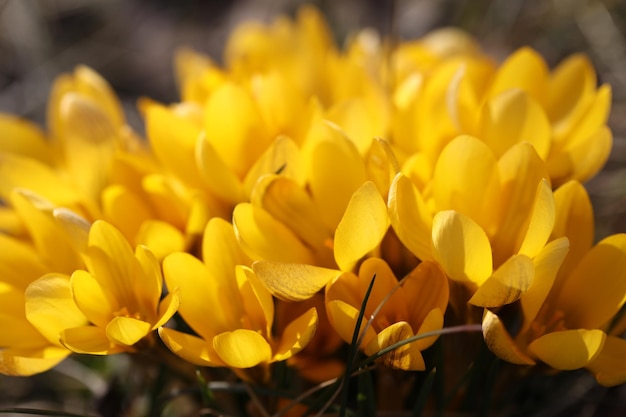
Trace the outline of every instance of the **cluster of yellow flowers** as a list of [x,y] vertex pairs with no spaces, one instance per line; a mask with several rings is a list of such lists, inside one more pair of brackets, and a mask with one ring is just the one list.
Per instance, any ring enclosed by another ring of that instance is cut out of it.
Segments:
[[606,124],[611,101],[610,86],[598,86],[594,69],[585,56],[575,54],[550,71],[542,57],[530,48],[517,50],[502,63],[495,63],[464,32],[443,28],[417,41],[392,43],[365,29],[349,40],[343,51],[337,48],[319,12],[305,6],[293,20],[281,16],[270,25],[250,23],[239,26],[227,42],[223,67],[195,52],[183,49],[175,59],[182,100],[169,106],[146,98],[137,103],[145,120],[146,141],[132,131],[110,86],[86,66],[57,78],[51,91],[46,132],[29,122],[10,115],[0,115],[0,301],[0,349],[0,373],[26,376],[52,368],[72,352],[99,355],[146,350],[161,340],[177,357],[199,366],[232,368],[243,380],[267,382],[273,362],[287,360],[307,378],[317,380],[339,375],[346,364],[332,354],[353,336],[365,303],[359,346],[368,357],[410,337],[424,335],[380,357],[378,362],[393,369],[426,370],[422,352],[435,342],[437,331],[454,324],[481,323],[485,344],[502,360],[526,366],[544,363],[557,370],[588,369],[603,386],[626,382],[626,321],[618,315],[626,299],[626,234],[611,235],[594,245],[593,211],[583,183],[601,169],[611,151],[612,135]]

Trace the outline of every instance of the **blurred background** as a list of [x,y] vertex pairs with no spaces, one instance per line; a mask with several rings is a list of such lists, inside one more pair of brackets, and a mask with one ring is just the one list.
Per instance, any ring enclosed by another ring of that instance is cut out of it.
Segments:
[[[141,120],[136,109],[137,97],[146,96],[166,103],[178,101],[178,94],[174,80],[172,58],[176,48],[187,45],[207,54],[219,62],[228,34],[235,25],[246,19],[270,20],[277,14],[293,14],[303,0],[63,0],[48,1],[28,0],[0,0],[0,112],[16,114],[45,125],[45,109],[51,83],[59,73],[72,71],[77,64],[86,64],[101,74],[113,87],[122,101],[129,123],[141,132]],[[610,123],[614,136],[614,149],[606,169],[587,184],[596,210],[598,238],[617,232],[626,232],[626,1],[621,0],[336,0],[311,0],[326,16],[339,44],[347,36],[361,28],[368,27],[406,39],[419,37],[433,29],[444,26],[458,26],[474,35],[489,54],[500,61],[518,47],[528,45],[538,50],[552,68],[565,57],[576,52],[586,52],[595,65],[600,83],[609,82],[613,89],[613,105]],[[72,401],[68,396],[59,396],[55,386],[45,374],[34,379],[0,378],[0,408],[21,404],[35,404],[39,401]],[[597,404],[615,404],[617,410],[626,410],[625,389],[604,390],[594,386],[576,410],[583,415],[617,415]],[[54,372],[57,378],[65,378],[65,389],[77,378],[89,380],[91,395],[104,396],[107,387],[100,375],[80,373],[87,370],[79,363],[70,364]],[[123,359],[112,365],[107,363],[107,369],[125,366]],[[97,360],[89,366],[103,365]]]

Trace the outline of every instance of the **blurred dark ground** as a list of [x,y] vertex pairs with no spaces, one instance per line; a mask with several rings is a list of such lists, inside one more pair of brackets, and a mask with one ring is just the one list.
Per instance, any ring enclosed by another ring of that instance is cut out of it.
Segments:
[[[304,0],[53,0],[0,0],[0,111],[16,114],[45,125],[45,108],[51,83],[59,73],[71,71],[78,64],[90,65],[109,82],[122,100],[129,123],[141,131],[141,120],[135,107],[136,98],[146,96],[166,103],[178,100],[172,65],[173,51],[180,46],[190,46],[219,60],[229,32],[237,23],[250,18],[269,20],[278,13],[292,14]],[[626,2],[621,0],[588,1],[582,0],[396,0],[320,0],[313,1],[325,14],[339,42],[361,27],[374,27],[384,34],[392,33],[405,39],[418,37],[435,28],[452,25],[463,28],[476,37],[488,53],[501,60],[518,47],[528,45],[538,50],[552,68],[570,53],[583,52],[589,55],[597,70],[600,82],[609,82],[613,89],[613,105],[610,123],[614,136],[614,150],[604,171],[587,184],[596,211],[598,239],[615,232],[626,232]],[[580,397],[573,407],[544,415],[611,416],[626,415],[626,388],[603,389],[593,386],[583,394],[572,394]],[[49,373],[32,379],[0,378],[0,407],[12,406],[18,400],[66,402],[68,398],[58,399],[59,384],[51,383]],[[102,395],[105,382],[96,375],[83,374],[81,363],[73,363],[51,373],[57,378],[68,379],[59,386],[67,387],[73,379],[93,378],[89,384],[94,395]]]

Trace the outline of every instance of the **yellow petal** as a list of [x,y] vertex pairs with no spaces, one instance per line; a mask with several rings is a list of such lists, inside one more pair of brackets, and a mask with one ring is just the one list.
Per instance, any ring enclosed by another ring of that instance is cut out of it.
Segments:
[[532,145],[542,159],[547,158],[550,149],[551,131],[550,123],[542,107],[523,91],[518,89],[507,90],[488,101],[482,110],[481,119],[481,137],[498,158],[515,143],[527,142]]
[[593,134],[588,137],[585,141],[574,146],[568,147],[564,151],[573,163],[573,171],[569,178],[584,182],[591,178],[600,171],[608,159],[613,145],[613,139],[611,131],[608,127],[602,126]]
[[175,253],[166,257],[163,262],[163,272],[168,288],[173,290],[179,288],[181,303],[179,310],[188,325],[205,340],[210,340],[216,334],[238,327],[240,316],[234,322],[234,310],[241,309],[239,296],[230,298],[226,304],[222,295],[221,285],[218,281],[219,277],[212,276],[206,266],[198,259],[188,253]]
[[235,204],[244,201],[245,197],[242,183],[229,166],[224,162],[211,143],[207,140],[205,135],[201,134],[198,139],[195,151],[196,162],[202,178],[208,188],[220,198],[231,204]]
[[147,110],[145,118],[146,122],[146,134],[150,142],[151,147],[160,163],[164,166],[166,170],[174,174],[186,183],[200,186],[202,183],[196,167],[195,150],[197,140],[200,133],[200,127],[190,120],[165,107],[158,105],[152,105]]
[[498,316],[485,308],[482,325],[484,340],[490,350],[499,358],[508,362],[520,365],[534,365],[535,361],[531,358],[519,348],[508,332]]
[[560,186],[554,193],[555,205],[555,224],[552,233],[551,238],[566,236],[570,242],[570,250],[562,269],[569,272],[573,267],[592,246],[594,238],[594,221],[592,205],[586,190],[581,183],[574,181],[570,181]]
[[[332,229],[326,227],[319,215],[319,210],[304,186],[299,185],[293,180],[280,175],[269,174],[259,178],[251,196],[251,204],[260,206],[276,219],[285,225],[310,247],[317,252],[329,252],[325,242],[332,236]],[[328,253],[328,257],[333,256]]]
[[328,110],[328,119],[336,123],[344,129],[346,133],[352,140],[361,154],[365,154],[373,138],[380,137],[385,135],[385,119],[382,111],[383,107],[379,107],[371,100],[369,100],[365,97],[355,97],[351,99],[337,103]]
[[61,178],[57,172],[48,166],[38,161],[25,157],[4,152],[0,152],[0,176],[3,180],[0,183],[0,196],[7,200],[12,190],[17,187],[27,189],[57,204],[71,206],[81,199],[79,192],[69,183]]
[[[412,342],[401,346],[388,353],[381,358],[384,364],[389,367],[394,369],[409,370],[425,370],[425,363],[416,342]],[[383,349],[413,336],[413,332],[409,324],[405,322],[397,322],[382,330],[377,336],[377,350]],[[366,349],[367,354],[371,355],[377,351],[372,351],[372,343]]]
[[173,329],[165,328],[159,328],[159,334],[161,339],[168,348],[174,353],[186,361],[199,366],[224,366],[224,362],[218,357],[213,348],[211,343],[195,336],[177,331]]
[[185,239],[181,231],[170,224],[166,222],[157,220],[149,220],[142,223],[135,238],[136,243],[144,245],[150,249],[158,259],[162,259],[167,255],[177,251],[181,251],[185,249]]
[[305,96],[298,88],[290,77],[285,77],[281,71],[274,70],[269,72],[255,75],[252,81],[252,93],[267,127],[270,135],[286,134],[300,141],[306,130],[309,115],[307,111]]
[[141,271],[138,275],[135,281],[135,292],[138,302],[140,311],[143,312],[143,319],[152,323],[156,318],[157,306],[162,295],[163,279],[160,262],[152,251],[143,245],[138,245],[135,251],[135,256]]
[[311,193],[319,208],[320,215],[328,228],[334,229],[339,222],[352,195],[366,181],[365,165],[363,159],[354,145],[337,126],[327,122],[321,122],[311,128],[302,151],[302,156],[306,166],[305,172],[308,179]]
[[512,88],[519,88],[525,91],[541,104],[545,103],[545,98],[547,91],[547,85],[548,69],[546,64],[542,57],[535,51],[528,47],[523,47],[512,53],[499,68],[492,82],[489,92],[489,96],[493,97],[503,92]]
[[[87,249],[89,231],[91,227],[91,223],[81,216],[70,210],[61,207],[59,208],[55,208],[52,213],[58,225],[60,225],[65,232],[76,251],[85,254]],[[86,261],[85,256],[82,261]]]
[[124,351],[125,347],[115,344],[108,338],[104,329],[92,326],[79,327],[66,329],[60,334],[61,343],[70,350],[77,353],[100,355],[106,355],[118,353]]
[[568,253],[569,243],[566,237],[562,237],[548,243],[533,259],[535,273],[535,277],[525,293],[521,298],[521,305],[524,317],[525,326],[529,326],[535,318],[551,290],[556,276],[563,261]]
[[278,361],[286,360],[300,351],[305,348],[315,333],[318,323],[318,316],[315,308],[311,308],[287,325],[281,336],[279,345],[276,349],[273,360]]
[[383,139],[375,138],[372,142],[365,157],[366,170],[368,178],[373,181],[385,201],[387,200],[390,188],[394,178],[400,170],[400,165],[389,143]]
[[124,121],[123,111],[120,103],[111,87],[104,78],[91,68],[84,65],[78,65],[74,71],[74,87],[80,94],[92,99],[105,114],[115,127],[120,127]]
[[249,203],[241,203],[234,208],[233,215],[233,223],[240,243],[245,251],[251,258],[285,262],[314,263],[312,253],[287,226],[277,220],[261,207],[254,206]]
[[376,187],[373,183],[368,181],[355,192],[350,201],[342,218],[335,231],[334,244],[335,259],[341,270],[350,270],[354,267],[358,260],[379,245],[389,226],[389,222],[386,205]]
[[231,168],[238,178],[242,179],[247,171],[270,144],[271,138],[268,134],[258,109],[249,93],[236,84],[227,82],[221,85],[211,94],[204,107],[204,124],[207,134],[207,139],[227,166]]
[[0,247],[2,247],[2,251],[0,251],[0,276],[2,276],[2,282],[19,288],[23,291],[31,282],[45,274],[48,269],[43,263],[41,258],[34,247],[22,241],[0,232]]
[[[599,88],[593,101],[591,102],[587,111],[580,121],[576,125],[571,134],[562,146],[566,148],[582,141],[591,136],[606,124],[610,111],[612,96],[611,87],[606,84]],[[557,150],[562,149],[559,146]]]
[[235,280],[235,265],[250,265],[250,260],[242,251],[237,240],[232,224],[220,218],[211,218],[206,225],[204,232],[202,243],[202,258],[205,264],[214,276],[223,276],[225,280]]
[[[333,300],[326,303],[326,308],[329,320],[337,333],[346,343],[351,343],[354,335],[357,320],[359,313],[358,309],[340,300]],[[358,336],[363,338],[360,348],[363,349],[376,340],[376,333],[370,324],[368,327],[369,320],[363,316]]]
[[250,196],[257,180],[266,174],[275,174],[279,172],[281,175],[294,180],[301,185],[303,174],[301,170],[302,164],[300,150],[297,144],[290,138],[286,136],[279,136],[257,160],[248,172],[245,178],[244,183],[245,195]]
[[157,213],[158,218],[182,230],[185,228],[187,214],[189,209],[182,201],[174,188],[175,184],[168,178],[160,174],[146,175],[142,180],[142,187],[149,200],[149,204]]
[[301,301],[310,298],[319,291],[334,278],[340,274],[340,271],[303,264],[297,264],[263,261],[257,261],[251,266],[256,275],[270,291],[275,296],[281,299],[292,301]]
[[70,274],[76,269],[81,268],[83,264],[80,255],[69,240],[63,235],[63,230],[54,219],[53,211],[55,206],[39,196],[27,190],[17,190],[12,193],[10,201],[14,208],[23,219],[27,220],[26,226],[35,245],[40,255],[47,263],[49,268],[55,271]]
[[3,132],[0,142],[0,151],[19,155],[42,162],[47,165],[53,165],[54,159],[54,155],[42,130],[33,123],[27,120],[8,114],[0,114],[0,132]]
[[267,340],[253,330],[239,329],[232,332],[221,333],[213,338],[213,346],[216,352],[226,365],[235,368],[250,368],[262,363],[270,362],[272,355],[271,348]]
[[113,299],[121,306],[125,306],[131,310],[136,310],[135,304],[135,280],[138,274],[138,263],[128,242],[118,230],[108,223],[98,220],[91,226],[89,237],[89,257],[91,261],[91,271],[101,285],[102,289],[113,304]]
[[[51,345],[51,342],[44,337],[27,319],[25,312],[25,298],[23,289],[19,289],[0,282],[0,302],[2,306],[2,310],[0,313],[0,324],[3,328],[12,330],[0,333],[0,346],[13,349],[35,349],[44,346]],[[52,342],[58,346],[58,334],[57,339]]]
[[58,344],[60,333],[67,328],[82,326],[86,324],[86,319],[74,302],[70,286],[70,281],[67,276],[58,274],[48,274],[33,282],[25,291],[25,311],[28,319],[52,344]]
[[450,142],[441,153],[434,170],[432,186],[434,200],[437,210],[453,210],[470,217],[485,229],[492,223],[497,215],[496,195],[499,191],[499,176],[495,158],[493,152],[481,141],[470,136],[459,136]]
[[388,202],[390,222],[393,227],[396,234],[402,243],[415,255],[420,259],[424,261],[433,259],[431,248],[431,238],[432,216],[428,210],[421,194],[408,178],[399,172],[394,179],[389,192],[389,198]]
[[525,234],[518,253],[526,255],[532,258],[543,248],[552,232],[555,220],[555,208],[554,197],[550,186],[546,180],[542,180],[538,186],[534,203]]
[[175,290],[169,293],[163,298],[159,304],[158,309],[157,318],[159,320],[152,324],[151,330],[155,330],[160,327],[165,325],[173,316],[176,313],[180,306],[180,292],[177,287]]
[[60,119],[63,131],[63,136],[56,138],[61,141],[65,167],[73,181],[83,194],[97,200],[101,191],[109,181],[115,149],[116,128],[105,112],[93,101],[77,93],[68,93],[60,100]]
[[594,97],[597,83],[595,71],[591,62],[584,54],[574,54],[562,61],[552,72],[549,88],[549,93],[546,108],[554,127],[556,142],[567,135],[584,114]]
[[274,317],[274,301],[271,294],[268,290],[260,281],[251,269],[241,265],[237,265],[235,278],[237,283],[242,302],[242,306],[241,317],[245,315],[246,327],[256,330],[265,335],[271,335]]
[[529,350],[539,359],[554,368],[560,370],[575,370],[586,366],[596,358],[601,351],[605,342],[606,334],[599,330],[589,330],[579,329],[577,330],[568,330],[549,333],[533,341],[529,346]]
[[530,219],[533,208],[537,200],[538,190],[541,180],[549,178],[546,166],[532,146],[527,143],[518,143],[511,148],[498,160],[501,184],[501,193],[499,197],[500,211],[496,226],[491,235],[492,246],[494,254],[494,264],[500,264],[513,254],[518,252],[527,233]]
[[[437,308],[433,308],[426,316],[423,321],[420,325],[416,334],[422,334],[442,330],[444,323],[444,317],[443,310]],[[415,342],[414,343],[419,350],[421,351],[431,346],[437,340],[438,336],[431,336],[424,338],[420,339]]]
[[518,300],[527,290],[533,282],[534,276],[534,268],[533,261],[528,257],[524,255],[514,255],[498,268],[478,289],[469,301],[469,303],[480,307],[491,308],[500,307]]
[[117,344],[128,346],[131,346],[138,342],[150,332],[151,328],[150,324],[144,321],[130,317],[120,316],[113,318],[106,327],[106,334],[108,338]]
[[4,349],[0,351],[0,373],[5,375],[18,376],[29,376],[46,371],[54,367],[69,355],[70,351],[61,347],[49,346],[44,348],[24,350],[14,349]]
[[112,185],[105,188],[101,195],[102,208],[104,219],[115,225],[127,238],[134,239],[144,221],[154,217],[154,214],[149,206],[137,195],[127,188],[121,185]]
[[584,256],[563,285],[557,305],[565,314],[566,325],[570,328],[599,328],[607,323],[622,306],[626,297],[626,234],[616,234],[603,239]]
[[113,317],[113,312],[120,307],[116,304],[112,305],[105,295],[97,280],[93,276],[92,274],[86,271],[78,270],[73,273],[70,280],[72,294],[77,306],[90,322],[97,326],[104,328]]
[[588,369],[593,372],[599,384],[609,387],[618,385],[626,382],[626,340],[612,336],[608,336],[600,353],[592,362],[587,365]]
[[437,213],[434,218],[432,231],[433,253],[435,258],[443,268],[448,276],[455,281],[470,282],[480,285],[492,275],[492,256],[490,242],[482,228],[471,219],[459,213],[450,210]]
[[410,324],[415,328],[419,328],[433,309],[439,309],[442,313],[446,310],[449,298],[449,289],[448,280],[445,274],[442,270],[436,263],[428,261],[423,261],[406,276],[403,286],[403,290],[406,295],[410,315]]

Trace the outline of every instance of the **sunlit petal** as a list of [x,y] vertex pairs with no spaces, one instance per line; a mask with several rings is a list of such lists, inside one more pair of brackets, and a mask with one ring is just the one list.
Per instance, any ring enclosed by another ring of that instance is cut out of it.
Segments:
[[423,197],[417,189],[411,182],[409,178],[400,173],[393,180],[389,193],[389,201],[388,201],[390,221],[396,234],[402,243],[414,254],[421,260],[432,260],[433,256],[431,250],[431,237],[432,217],[426,206]]
[[319,291],[334,278],[340,274],[340,271],[303,264],[296,264],[262,261],[253,263],[252,268],[256,275],[275,296],[284,300],[299,301],[310,298]]
[[591,362],[600,354],[606,339],[606,334],[599,330],[580,330],[573,330],[559,331],[547,334],[533,341],[529,346],[529,350],[539,359],[556,369],[563,370],[572,370],[581,368],[588,365]]
[[435,257],[450,278],[457,281],[470,282],[480,285],[490,277],[492,272],[492,258],[490,242],[482,228],[471,219],[459,213],[450,210],[437,213],[434,218],[432,232],[433,252]]
[[118,316],[112,319],[106,327],[106,334],[108,338],[117,344],[128,346],[132,346],[148,334],[151,329],[150,323],[130,317]]
[[261,363],[270,361],[272,354],[271,348],[267,341],[255,331],[243,329],[239,329],[234,331],[222,333],[216,336],[213,340],[213,346],[216,352],[226,365],[236,368],[251,368]]
[[367,182],[355,192],[347,206],[346,211],[336,230],[334,240],[335,258],[341,270],[351,270],[359,259],[377,246],[381,241],[389,225],[386,205],[376,187],[372,182]]
[[159,328],[159,334],[161,339],[170,350],[185,360],[193,364],[200,366],[223,366],[224,364],[214,351],[211,344],[198,337],[167,328]]

